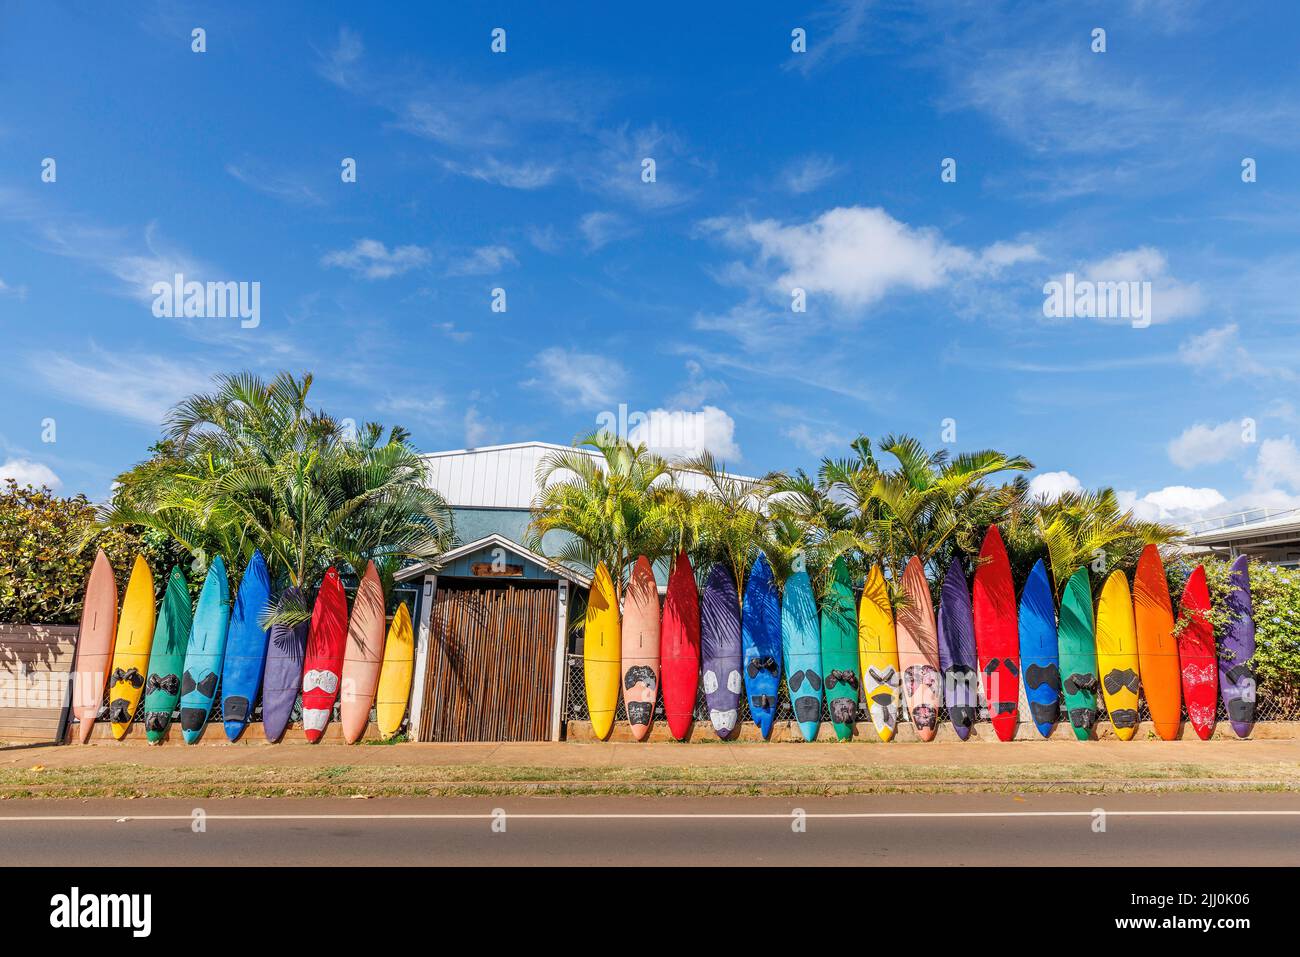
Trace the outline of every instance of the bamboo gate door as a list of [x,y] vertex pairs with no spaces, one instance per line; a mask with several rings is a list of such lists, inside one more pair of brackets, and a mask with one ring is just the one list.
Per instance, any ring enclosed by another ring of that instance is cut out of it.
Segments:
[[423,741],[549,741],[553,690],[553,673],[558,590],[555,582],[491,582],[439,579],[430,619],[430,641],[418,740]]

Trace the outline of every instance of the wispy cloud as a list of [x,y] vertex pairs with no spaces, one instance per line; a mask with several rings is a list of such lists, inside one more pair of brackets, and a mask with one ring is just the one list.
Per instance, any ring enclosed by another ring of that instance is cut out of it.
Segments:
[[150,353],[129,352],[113,353],[93,345],[81,359],[55,352],[40,352],[28,356],[27,367],[31,379],[42,384],[46,391],[70,402],[98,412],[115,415],[156,427],[161,424],[170,408],[187,395],[203,391],[210,385],[211,370],[191,361]]
[[291,204],[306,206],[320,206],[325,200],[302,178],[288,173],[269,171],[252,161],[245,161],[239,164],[232,163],[226,164],[226,171],[238,181],[256,191]]
[[578,409],[601,409],[611,406],[625,386],[628,374],[622,363],[610,356],[557,347],[550,347],[542,351],[530,365],[538,372],[537,376],[524,382],[524,386],[541,390],[553,396],[569,408]]
[[870,0],[839,0],[834,5],[813,15],[804,26],[807,31],[807,52],[800,54],[792,54],[781,68],[807,74],[820,67],[829,66],[861,48],[868,25],[868,15],[871,5]]
[[796,195],[803,195],[814,191],[839,174],[844,168],[828,156],[810,155],[801,158],[786,166],[781,173],[781,181],[787,191]]
[[431,259],[430,251],[418,245],[401,245],[390,249],[381,241],[365,238],[356,241],[350,249],[332,251],[321,257],[322,266],[342,268],[367,279],[388,279],[428,264]]
[[631,235],[633,230],[623,217],[609,211],[594,211],[584,215],[579,221],[578,228],[585,239],[589,249],[596,250],[616,240]]
[[471,276],[496,274],[506,268],[518,265],[518,259],[510,248],[499,244],[478,247],[461,256],[455,258],[448,264],[447,276]]

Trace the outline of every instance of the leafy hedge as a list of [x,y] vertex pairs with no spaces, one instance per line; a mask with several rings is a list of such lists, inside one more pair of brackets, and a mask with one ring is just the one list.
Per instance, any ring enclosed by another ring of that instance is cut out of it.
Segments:
[[[1256,630],[1257,649],[1252,665],[1256,678],[1259,711],[1271,717],[1290,720],[1300,719],[1300,570],[1253,562],[1248,566]],[[1230,563],[1216,558],[1203,558],[1170,571],[1172,597],[1177,603],[1187,576],[1197,563],[1204,566],[1211,597],[1210,621],[1220,642],[1230,616],[1226,603],[1229,586]]]
[[84,588],[97,548],[103,548],[114,568],[120,595],[124,590],[136,554],[143,554],[153,570],[156,590],[161,595],[171,558],[166,542],[153,533],[117,528],[100,533],[90,545],[81,545],[96,516],[95,508],[83,494],[68,498],[56,496],[47,488],[20,487],[10,478],[0,489],[0,623],[75,624],[79,621]]

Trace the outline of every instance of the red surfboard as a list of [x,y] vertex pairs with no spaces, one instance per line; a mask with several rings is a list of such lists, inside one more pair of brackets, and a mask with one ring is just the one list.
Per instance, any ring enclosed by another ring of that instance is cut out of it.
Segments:
[[347,634],[347,600],[336,569],[330,568],[326,573],[318,593],[313,611],[304,659],[304,673],[302,691],[302,717],[305,736],[311,744],[320,740],[330,719],[339,691]]
[[669,580],[663,611],[661,637],[661,666],[665,714],[670,731],[676,740],[684,740],[690,730],[697,697],[701,662],[699,597],[693,570],[684,550],[679,553]]
[[977,658],[984,680],[985,695],[989,705],[994,730],[999,740],[1008,741],[1014,737],[1018,723],[1019,677],[1018,657],[1019,645],[1016,598],[1008,557],[998,527],[992,524],[987,530],[982,546],[973,586],[973,615]]
[[1210,601],[1204,568],[1198,565],[1191,574],[1184,589],[1180,605],[1180,622],[1178,632],[1178,646],[1183,694],[1189,720],[1201,740],[1208,740],[1213,733],[1218,696],[1218,665],[1213,627],[1209,619]]

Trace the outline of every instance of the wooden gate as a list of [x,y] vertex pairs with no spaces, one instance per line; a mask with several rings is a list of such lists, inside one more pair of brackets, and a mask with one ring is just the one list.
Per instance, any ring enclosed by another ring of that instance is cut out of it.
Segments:
[[557,609],[557,586],[555,582],[485,582],[474,580],[440,579],[430,619],[430,637],[418,741],[549,741]]

